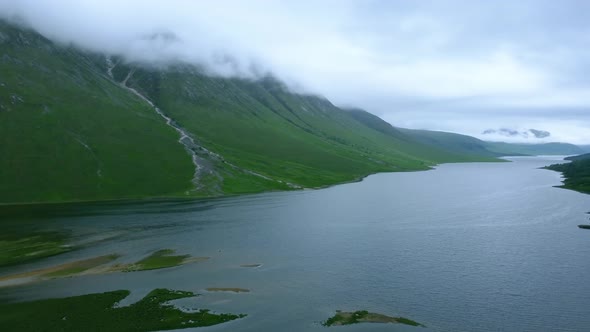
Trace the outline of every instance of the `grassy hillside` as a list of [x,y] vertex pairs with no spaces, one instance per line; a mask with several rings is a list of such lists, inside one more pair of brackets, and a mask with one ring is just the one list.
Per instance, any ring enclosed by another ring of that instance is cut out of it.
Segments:
[[[394,135],[378,130],[354,117],[351,113],[340,109],[321,97],[293,94],[272,77],[256,81],[207,77],[194,70],[184,67],[176,67],[164,72],[158,71],[136,70],[129,83],[155,101],[163,110],[197,137],[204,146],[225,158],[228,162],[270,177],[305,187],[317,187],[333,183],[353,180],[379,171],[400,171],[425,169],[437,163],[452,161],[486,160],[483,156],[455,154],[421,143],[406,135]],[[232,192],[242,179],[232,179],[232,186],[228,186],[224,177],[223,191]],[[387,123],[377,118],[383,125]]]
[[562,172],[565,179],[564,183],[561,187],[578,191],[590,194],[590,154],[585,154],[583,158],[578,158],[569,163],[561,164],[556,164],[548,166],[545,168],[556,171]]
[[[158,81],[157,92],[146,92],[167,113],[197,137],[207,148],[224,157],[228,162],[270,177],[306,187],[316,187],[332,183],[347,181],[378,171],[395,170],[424,169],[431,164],[397,150],[393,142],[384,141],[379,134],[366,129],[325,100],[315,97],[295,95],[288,93],[272,80],[260,83],[244,80],[205,77],[197,72],[190,72],[185,68],[177,68],[165,73],[144,71],[136,73],[131,83],[145,90],[145,81]],[[224,176],[223,191],[234,192],[236,186],[240,186],[241,178],[234,178],[229,186]]]
[[178,136],[174,130],[166,126],[146,103],[116,85],[100,72],[91,59],[74,49],[56,45],[35,33],[15,28],[0,21],[0,141],[0,203],[103,199],[117,197],[137,197],[178,194],[191,189],[192,168],[189,156],[176,141]]
[[[3,157],[0,161],[0,203],[19,202],[43,202],[159,196],[205,196],[322,186],[354,180],[375,172],[422,170],[441,162],[493,160],[493,153],[459,144],[453,140],[460,136],[460,141],[473,139],[458,135],[402,131],[363,111],[350,112],[339,109],[324,98],[291,93],[283,84],[270,77],[258,80],[207,77],[195,67],[183,65],[154,69],[127,64],[116,58],[111,62],[101,55],[84,53],[71,47],[56,44],[35,33],[0,22],[0,152]],[[430,135],[444,135],[435,141],[424,138]],[[188,135],[181,144],[179,130]],[[158,114],[149,102],[160,108],[162,115]],[[196,170],[193,159],[200,165]]]
[[504,156],[529,155],[571,155],[584,153],[583,149],[575,145],[567,143],[555,143],[533,144],[522,144],[498,142],[486,142],[486,148],[489,150]]

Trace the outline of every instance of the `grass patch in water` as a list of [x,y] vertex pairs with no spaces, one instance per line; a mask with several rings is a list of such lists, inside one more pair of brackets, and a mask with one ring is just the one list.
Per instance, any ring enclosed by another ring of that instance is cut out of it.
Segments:
[[174,255],[175,250],[169,249],[164,249],[156,251],[149,256],[135,263],[130,265],[123,270],[124,272],[128,272],[148,270],[160,269],[172,267],[182,265],[187,259],[191,257],[190,255]]
[[242,314],[218,314],[212,313],[208,310],[202,310],[191,312],[185,312],[166,302],[173,300],[197,296],[193,292],[178,291],[163,289],[155,289],[141,300],[129,306],[123,307],[114,307],[114,305],[125,298],[131,293],[127,290],[122,290],[64,298],[40,300],[28,302],[0,304],[0,326],[7,331],[147,331],[180,329],[215,325],[247,316]]
[[143,259],[135,263],[129,264],[117,264],[109,266],[106,264],[115,260],[121,256],[117,254],[111,254],[67,263],[27,272],[4,276],[0,277],[0,287],[12,286],[56,278],[71,277],[88,274],[98,274],[122,272],[130,272],[168,268],[191,263],[201,262],[210,258],[208,257],[193,257],[190,255],[174,255],[175,251],[170,249],[164,249],[155,252]]
[[360,323],[397,323],[414,326],[423,326],[423,325],[412,320],[402,317],[393,317],[381,314],[376,313],[372,313],[365,310],[352,312],[345,312],[337,310],[335,315],[329,318],[329,319],[322,323],[322,325],[327,326],[333,326],[348,325]]
[[15,265],[38,259],[56,255],[70,251],[72,248],[66,244],[67,235],[55,232],[35,232],[28,234],[4,234],[0,235],[0,266]]

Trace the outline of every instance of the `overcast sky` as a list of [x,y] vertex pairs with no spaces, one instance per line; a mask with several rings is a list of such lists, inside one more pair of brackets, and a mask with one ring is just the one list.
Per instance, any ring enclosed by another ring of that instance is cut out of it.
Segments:
[[[217,75],[251,76],[258,73],[271,72],[298,90],[324,95],[337,105],[362,107],[397,126],[458,132],[483,138],[513,141],[563,141],[590,145],[590,1],[523,0],[407,1],[385,0],[378,1],[320,0],[275,1],[175,0],[0,0],[0,17],[19,18],[47,37],[93,50],[124,55],[132,60],[151,61],[181,60],[201,64]],[[481,135],[484,130],[501,128],[523,131],[532,128],[552,132],[546,139]]]

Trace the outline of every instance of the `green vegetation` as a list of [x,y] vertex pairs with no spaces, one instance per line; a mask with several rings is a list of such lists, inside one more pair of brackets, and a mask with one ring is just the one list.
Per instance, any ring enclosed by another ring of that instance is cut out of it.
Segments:
[[397,323],[409,325],[414,326],[421,326],[423,325],[412,320],[402,317],[392,317],[380,314],[375,313],[371,313],[365,310],[352,312],[345,312],[337,310],[335,315],[331,317],[322,324],[325,326],[331,326],[348,325],[360,323]]
[[57,255],[71,250],[72,248],[66,244],[67,236],[61,233],[51,232],[37,232],[26,234],[19,232],[5,232],[0,235],[0,266],[19,264],[46,257]]
[[[352,112],[340,109],[321,97],[292,94],[279,82],[271,77],[256,81],[208,77],[186,66],[170,67],[166,73],[141,69],[136,70],[129,84],[154,100],[165,112],[197,137],[202,145],[223,157],[224,163],[215,164],[221,190],[227,193],[239,193],[257,188],[261,190],[280,189],[255,177],[245,177],[229,165],[256,172],[268,178],[304,187],[316,188],[332,184],[356,180],[374,172],[424,170],[440,162],[459,161],[491,161],[490,152],[485,156],[450,154],[435,147],[421,143],[406,135],[394,135],[376,129],[357,119]],[[374,121],[383,126],[391,126],[375,116]],[[373,116],[366,112],[360,111],[367,116]],[[260,183],[257,187],[252,182]]]
[[404,317],[399,317],[395,319],[399,322],[397,323],[399,323],[407,325],[416,326],[422,326],[422,324],[420,324],[414,321]]
[[147,331],[180,329],[194,327],[211,326],[244,317],[246,315],[222,314],[215,314],[205,310],[193,312],[184,312],[167,303],[173,300],[197,296],[193,292],[176,291],[164,289],[156,289],[138,302],[126,307],[114,307],[115,304],[128,296],[130,291],[124,290],[55,299],[42,300],[29,302],[0,304],[0,326],[7,331]]
[[46,202],[172,195],[180,194],[191,189],[191,180],[194,170],[189,156],[178,142],[178,134],[171,128],[143,101],[112,82],[93,61],[91,57],[72,48],[56,45],[36,33],[16,28],[0,21],[0,32],[4,36],[0,45],[0,140],[0,202]]
[[175,250],[167,249],[163,249],[153,253],[149,256],[135,263],[130,265],[123,269],[124,272],[140,271],[167,268],[181,265],[191,256],[189,255],[173,255],[175,252]]
[[499,154],[505,156],[534,155],[570,155],[583,153],[583,149],[575,145],[566,143],[555,143],[533,144],[522,144],[498,142],[486,142],[486,148],[491,151]]
[[579,158],[568,163],[562,164],[555,164],[545,167],[545,168],[563,173],[564,178],[565,176],[564,184],[560,187],[586,193],[590,193],[590,158]]
[[192,257],[189,255],[173,255],[176,251],[168,249],[160,250],[141,260],[132,264],[125,264],[105,265],[117,259],[122,256],[115,254],[106,255],[75,261],[32,271],[10,275],[0,276],[0,287],[17,285],[47,280],[56,278],[71,277],[82,275],[111,273],[118,272],[130,272],[168,268],[209,259],[209,257]]
[[[0,21],[1,42],[0,77],[0,178],[0,203],[77,201],[172,196],[212,196],[300,188],[314,188],[356,180],[376,172],[423,170],[442,162],[469,161],[491,161],[495,155],[481,147],[473,148],[462,145],[467,136],[426,132],[402,132],[375,116],[363,111],[344,111],[322,97],[292,93],[281,83],[270,77],[254,81],[245,79],[210,77],[190,65],[178,65],[163,69],[146,69],[114,59],[113,78],[108,75],[107,63],[104,57],[56,44],[33,32]],[[196,184],[191,182],[195,172],[190,155],[178,141],[179,135],[150,105],[119,84],[133,70],[127,84],[152,101],[179,126],[185,129],[196,141],[190,148],[198,155],[200,170]],[[435,140],[425,136],[438,136]]]

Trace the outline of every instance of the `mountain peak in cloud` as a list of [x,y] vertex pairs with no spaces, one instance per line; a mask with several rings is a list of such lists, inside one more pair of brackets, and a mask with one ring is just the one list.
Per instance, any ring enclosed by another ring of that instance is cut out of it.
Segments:
[[[484,129],[501,127],[506,123],[512,128],[526,131],[531,139],[544,139],[526,128],[544,128],[551,131],[551,139],[579,144],[590,144],[590,78],[587,74],[590,24],[586,13],[590,11],[590,1],[564,0],[557,5],[549,0],[493,1],[463,1],[451,0],[429,1],[427,5],[418,1],[307,0],[293,1],[253,0],[249,1],[127,0],[76,1],[72,0],[0,0],[0,18],[19,22],[54,41],[156,67],[179,63],[196,65],[209,75],[253,79],[272,73],[294,90],[323,95],[337,105],[355,105],[385,118],[396,126],[450,131],[479,136]],[[528,140],[519,136],[498,136],[496,137]]]

